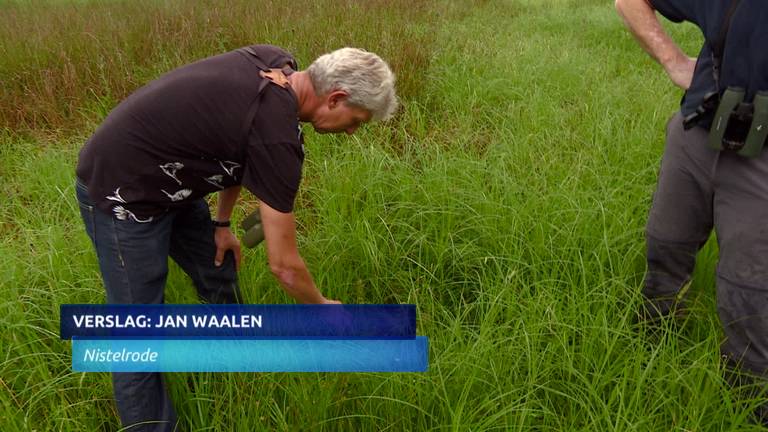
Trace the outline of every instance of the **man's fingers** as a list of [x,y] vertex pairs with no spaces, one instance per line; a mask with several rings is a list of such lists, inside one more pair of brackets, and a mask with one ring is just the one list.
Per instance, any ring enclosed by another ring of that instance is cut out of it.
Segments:
[[685,59],[674,64],[667,71],[670,78],[675,85],[685,90],[689,88],[695,71],[696,63],[696,58],[686,57]]
[[223,249],[219,247],[217,247],[217,249],[215,257],[215,266],[217,267],[221,266],[224,257],[225,249]]

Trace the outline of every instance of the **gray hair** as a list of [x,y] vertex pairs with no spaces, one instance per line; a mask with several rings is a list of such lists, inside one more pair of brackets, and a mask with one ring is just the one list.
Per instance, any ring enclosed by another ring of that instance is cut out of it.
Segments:
[[395,88],[395,77],[388,65],[378,55],[360,49],[346,47],[318,57],[307,69],[310,79],[318,95],[324,95],[336,90],[342,90],[348,93],[347,103],[370,111],[374,120],[385,120],[391,117],[397,108],[398,104]]

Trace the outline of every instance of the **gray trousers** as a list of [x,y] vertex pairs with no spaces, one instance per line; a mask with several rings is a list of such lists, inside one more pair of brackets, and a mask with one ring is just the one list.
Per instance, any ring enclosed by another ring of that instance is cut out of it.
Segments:
[[748,372],[768,377],[768,149],[757,158],[748,159],[729,151],[716,151],[707,147],[707,131],[698,127],[687,131],[682,128],[682,115],[678,112],[667,125],[667,139],[657,187],[646,228],[648,271],[643,292],[649,304],[662,314],[669,313],[681,288],[690,278],[694,267],[696,254],[715,228],[719,247],[719,259],[717,267],[717,308],[726,336],[722,352]]

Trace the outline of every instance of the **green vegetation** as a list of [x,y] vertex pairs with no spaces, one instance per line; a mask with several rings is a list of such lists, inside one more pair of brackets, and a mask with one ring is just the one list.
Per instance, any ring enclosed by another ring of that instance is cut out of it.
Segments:
[[[167,373],[175,405],[188,430],[365,430],[582,430],[587,431],[760,430],[748,421],[750,409],[764,400],[743,398],[724,381],[718,351],[721,335],[714,305],[714,242],[703,251],[693,285],[693,310],[685,324],[653,334],[633,323],[644,269],[643,229],[662,151],[664,123],[676,108],[680,93],[633,41],[607,0],[408,1],[404,0],[260,2],[144,1],[0,2],[0,258],[0,430],[117,430],[109,375],[71,373],[69,343],[58,340],[58,308],[61,303],[103,303],[103,290],[94,253],[81,225],[73,185],[77,150],[112,106],[137,87],[177,65],[252,43],[275,43],[295,53],[303,67],[321,53],[346,45],[363,47],[387,58],[397,73],[404,108],[391,123],[369,126],[354,136],[327,137],[308,132],[304,184],[297,203],[301,250],[324,294],[348,303],[416,303],[419,334],[430,337],[430,371],[423,374],[217,374]],[[246,253],[240,281],[249,303],[290,302],[269,273],[262,247]],[[173,266],[166,293],[168,302],[196,302],[190,280]],[[701,37],[693,27],[669,27],[689,53],[694,53]],[[251,196],[235,215],[240,219],[254,208]]]

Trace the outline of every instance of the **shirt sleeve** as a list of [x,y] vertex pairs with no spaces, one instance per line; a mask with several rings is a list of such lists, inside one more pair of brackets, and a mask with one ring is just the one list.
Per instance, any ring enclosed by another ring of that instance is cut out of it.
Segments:
[[301,179],[301,174],[304,157],[302,136],[298,121],[298,107],[294,95],[288,90],[270,84],[265,90],[250,131],[245,157],[246,165],[242,182],[243,186],[254,194],[257,198],[276,210],[285,213],[292,212],[295,199]]
[[669,20],[675,22],[689,21],[695,24],[700,24],[700,11],[702,8],[702,3],[707,4],[708,0],[650,0],[651,6]]

